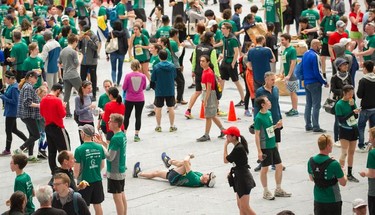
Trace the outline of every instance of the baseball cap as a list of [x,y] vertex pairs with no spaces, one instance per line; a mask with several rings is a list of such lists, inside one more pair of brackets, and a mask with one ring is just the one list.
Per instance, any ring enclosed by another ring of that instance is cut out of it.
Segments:
[[352,202],[353,208],[354,209],[356,209],[363,206],[367,206],[366,200],[365,202],[363,199],[358,198],[356,199]]
[[15,74],[11,71],[7,70],[5,73],[5,77],[10,78],[15,78]]
[[336,22],[336,27],[345,27],[345,23],[341,20],[340,20]]
[[338,58],[335,60],[335,64],[336,68],[339,68],[342,64],[347,63],[349,62],[345,59],[343,58]]
[[215,176],[214,172],[210,172],[212,173],[209,173],[209,178],[206,185],[211,188],[215,186],[214,185],[216,184],[216,174]]
[[353,41],[349,38],[341,38],[339,42],[341,45],[346,46],[349,42]]
[[67,7],[65,10],[66,13],[68,13],[72,11],[74,9],[71,7]]
[[211,28],[213,25],[217,25],[217,24],[216,20],[210,20],[207,25],[207,28]]
[[37,72],[33,71],[28,71],[25,76],[26,79],[30,77],[38,77],[39,75]]
[[69,17],[67,15],[63,15],[61,18],[61,21],[69,20]]
[[240,132],[238,128],[234,126],[232,126],[224,130],[222,130],[223,133],[227,135],[231,135],[233,136],[240,137]]
[[94,136],[95,132],[95,130],[93,126],[89,124],[84,124],[86,125],[80,126],[78,127],[79,131],[83,131],[86,135],[91,136],[91,137]]

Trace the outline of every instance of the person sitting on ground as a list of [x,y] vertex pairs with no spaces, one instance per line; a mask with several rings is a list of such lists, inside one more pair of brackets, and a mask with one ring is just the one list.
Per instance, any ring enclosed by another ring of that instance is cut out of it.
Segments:
[[190,159],[194,158],[194,155],[192,154],[187,155],[184,160],[174,160],[167,156],[164,151],[161,156],[162,160],[167,168],[170,168],[173,164],[176,168],[169,169],[169,171],[161,170],[152,171],[148,172],[142,172],[140,165],[140,162],[138,162],[134,165],[133,176],[134,178],[138,178],[138,177],[150,179],[157,177],[160,178],[169,180],[170,185],[174,186],[197,187],[201,187],[205,185],[212,188],[216,182],[216,177],[213,172],[204,174],[199,172],[192,171],[191,166]]

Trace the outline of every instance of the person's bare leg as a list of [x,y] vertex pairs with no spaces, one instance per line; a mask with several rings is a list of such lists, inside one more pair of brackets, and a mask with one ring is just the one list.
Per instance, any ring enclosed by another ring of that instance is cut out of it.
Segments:
[[174,122],[175,116],[174,107],[168,107],[169,117],[170,125],[171,127],[174,126]]
[[339,161],[342,168],[346,167],[345,166],[346,158],[348,154],[349,142],[349,141],[342,139],[340,139],[341,147],[341,155]]
[[123,197],[124,193],[123,192],[121,193],[117,193],[113,194],[113,199],[115,203],[117,214],[118,215],[122,215],[126,214],[126,210],[124,209],[127,209],[123,206],[125,206],[123,201]]
[[251,208],[249,202],[250,204],[250,196],[248,195],[244,195],[240,198],[238,198],[238,200],[240,203],[240,214],[247,215],[256,215],[255,211]]
[[234,84],[235,84],[240,95],[241,101],[244,101],[244,90],[240,82],[238,81],[234,82]]
[[208,135],[209,135],[212,123],[212,118],[206,118],[205,130],[205,134]]
[[151,76],[150,78],[149,65],[149,63],[148,62],[146,63],[141,64],[142,68],[142,73],[146,75],[147,79],[150,81]]
[[276,164],[275,167],[275,179],[276,185],[281,185],[282,180],[282,176],[283,168],[282,163],[278,163],[280,164]]
[[124,214],[126,215],[127,213],[127,202],[126,197],[124,191],[122,194],[122,199],[124,207],[124,211],[125,213]]
[[325,74],[326,74],[326,56],[321,56],[321,63],[322,73]]
[[261,183],[263,187],[263,188],[267,188],[267,177],[268,167],[261,167],[260,176]]
[[156,107],[155,109],[155,113],[157,125],[158,126],[162,125],[161,124],[161,116],[162,118],[161,113],[162,108],[160,108]]
[[94,209],[95,211],[95,215],[103,215],[103,211],[101,205],[102,204],[93,204]]
[[192,109],[192,107],[193,107],[195,103],[197,98],[200,96],[202,92],[200,91],[195,91],[190,98],[189,105],[188,104],[188,109]]
[[290,95],[292,104],[292,108],[295,110],[297,110],[298,106],[298,97],[296,92],[291,92]]
[[156,177],[159,178],[166,179],[167,171],[163,171],[157,170],[156,171],[148,172],[140,172],[138,175],[138,177],[141,177],[149,179],[156,178]]
[[213,121],[217,126],[221,131],[223,128],[223,126],[220,120],[217,116],[216,116],[212,118]]

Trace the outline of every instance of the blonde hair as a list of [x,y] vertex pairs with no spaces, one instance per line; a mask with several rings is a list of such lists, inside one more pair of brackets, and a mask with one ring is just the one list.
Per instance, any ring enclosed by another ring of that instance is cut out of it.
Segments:
[[137,71],[142,68],[141,67],[141,66],[139,61],[135,59],[131,62],[131,68],[133,71]]
[[42,98],[42,94],[45,92],[46,94],[48,91],[47,87],[42,85],[42,86],[39,87],[36,91],[37,95],[41,98]]

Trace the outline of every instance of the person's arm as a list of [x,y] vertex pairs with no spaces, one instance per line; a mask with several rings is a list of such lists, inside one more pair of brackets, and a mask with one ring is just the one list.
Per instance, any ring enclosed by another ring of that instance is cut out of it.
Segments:
[[195,74],[196,62],[196,49],[194,49],[192,57],[192,74],[194,75]]
[[75,163],[74,166],[73,171],[75,180],[76,179],[79,177],[80,171],[80,163]]
[[77,52],[73,52],[71,57],[72,57],[73,66],[77,68],[78,68],[78,67],[80,64],[78,57],[78,53]]
[[335,59],[335,57],[333,49],[333,45],[331,39],[333,37],[330,37],[328,41],[328,49],[331,60],[334,61]]
[[236,65],[237,61],[239,54],[239,48],[238,47],[234,47],[234,54],[233,59],[231,64],[233,69],[235,68],[235,63]]
[[41,59],[42,57],[43,62],[47,62],[46,61],[48,57],[48,55],[49,49],[47,45],[44,45],[41,53],[40,54]]
[[210,55],[210,59],[212,64],[213,64],[214,68],[213,68],[215,76],[219,78],[221,81],[221,76],[219,68],[219,66],[217,58],[216,50],[214,49],[213,49]]
[[320,58],[319,60],[320,56],[316,54],[315,53],[315,58],[312,62],[312,67],[314,76],[322,85],[326,85],[327,87],[327,83],[322,74],[320,71]]
[[260,130],[255,130],[255,139],[258,155],[258,159],[261,160],[263,159],[263,154],[261,150],[260,143]]
[[286,80],[289,80],[292,75],[293,75],[295,66],[296,64],[296,60],[291,60],[290,63],[290,68],[288,74],[286,78]]
[[190,155],[186,156],[183,162],[185,169],[186,173],[189,173],[191,170],[190,156],[188,156]]
[[205,83],[207,84],[206,93],[205,97],[203,103],[204,101],[204,106],[207,107],[208,97],[209,99],[212,90],[211,87],[212,89],[212,84],[209,82]]
[[270,62],[275,63],[276,61],[275,55],[274,54],[270,48],[268,47],[264,47],[268,49],[269,49],[270,53],[269,52],[270,58]]
[[363,83],[360,79],[358,86],[357,93],[357,97],[360,99],[362,99],[364,95],[365,90],[363,84]]
[[359,22],[361,18],[359,13],[358,12],[356,17],[352,16],[349,17],[349,18],[353,25],[357,25]]
[[99,41],[97,37],[95,36],[92,37],[88,36],[85,38],[88,40],[87,45],[90,49],[95,50],[95,51],[98,50]]
[[229,142],[226,140],[224,144],[224,150],[223,157],[224,163],[229,163],[229,161],[227,159],[228,153],[228,149],[227,149]]
[[19,91],[16,89],[12,89],[11,93],[11,97],[9,98],[7,97],[3,94],[0,96],[3,101],[5,101],[11,104],[15,104],[14,105],[18,104]]
[[373,54],[375,50],[375,48],[374,47],[370,47],[368,50],[361,52],[356,53],[355,55],[358,56],[369,56]]
[[375,169],[369,168],[368,167],[367,171],[361,171],[360,174],[362,177],[375,178]]
[[130,59],[133,58],[133,49],[132,51],[133,47],[133,46],[135,35],[133,35],[135,34],[131,35],[129,42],[128,46],[129,44],[128,51],[129,57]]

